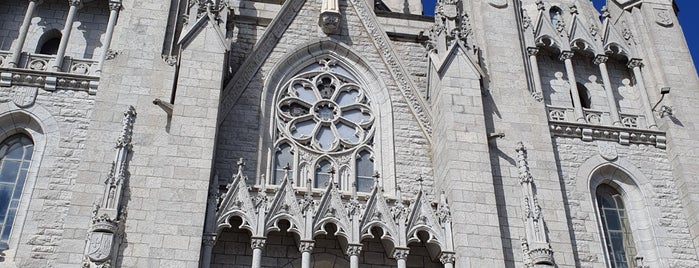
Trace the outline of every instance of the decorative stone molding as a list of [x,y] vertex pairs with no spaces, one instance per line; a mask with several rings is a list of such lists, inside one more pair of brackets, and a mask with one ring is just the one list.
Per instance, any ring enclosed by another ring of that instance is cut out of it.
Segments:
[[91,224],[89,229],[87,245],[85,249],[85,258],[83,263],[83,267],[95,268],[107,268],[112,266],[116,260],[117,256],[117,251],[121,243],[123,237],[124,223],[126,219],[126,205],[123,200],[123,193],[129,177],[128,171],[128,156],[131,150],[131,145],[133,130],[136,114],[134,106],[129,106],[128,110],[124,113],[121,134],[117,140],[115,147],[117,151],[114,162],[105,182],[106,187],[100,203],[96,203],[92,215]]
[[323,0],[321,8],[321,12],[319,16],[319,20],[318,23],[324,33],[329,35],[336,33],[339,28],[340,24],[340,16],[341,18],[339,7],[338,0]]
[[[247,179],[240,170],[228,187],[228,191],[222,195],[222,201],[216,214],[216,231],[217,235],[225,228],[233,227],[229,224],[230,217],[238,217],[243,220],[239,227],[250,231],[253,239],[262,238],[270,231],[280,231],[279,221],[284,220],[290,224],[286,231],[295,233],[300,239],[300,250],[311,250],[314,236],[327,233],[324,228],[326,224],[331,223],[337,226],[337,235],[342,236],[347,243],[341,246],[350,255],[361,248],[352,247],[362,245],[362,239],[374,237],[371,231],[374,228],[380,228],[383,234],[381,238],[389,240],[392,247],[399,251],[403,248],[407,250],[409,242],[418,241],[417,231],[427,231],[431,236],[429,243],[437,245],[442,251],[453,252],[451,236],[451,212],[446,200],[443,196],[436,208],[426,200],[425,193],[421,190],[408,209],[399,195],[397,200],[386,198],[377,181],[367,201],[351,197],[342,196],[334,183],[329,184],[322,195],[316,196],[308,189],[295,188],[287,174],[274,193],[250,188],[244,183]],[[260,202],[268,199],[272,202]]]
[[612,141],[623,145],[636,144],[642,144],[654,146],[661,149],[666,149],[666,136],[664,132],[655,130],[610,126],[594,125],[569,122],[553,121],[549,121],[550,130],[552,136],[575,138],[579,138],[587,142],[597,140]]
[[522,203],[526,237],[522,241],[523,258],[526,267],[538,267],[541,265],[547,265],[554,266],[553,253],[547,237],[545,224],[536,193],[533,177],[530,172],[527,160],[527,153],[523,143],[521,141],[516,144],[517,160],[517,166],[519,170],[519,181],[522,189],[523,199]]
[[251,240],[251,248],[254,249],[263,249],[266,243],[266,238],[253,237]]
[[407,259],[407,258],[409,254],[409,248],[396,248],[393,253],[392,256],[396,259],[403,259],[403,260]]
[[384,62],[388,68],[390,73],[407,102],[410,109],[415,114],[422,129],[426,132],[428,140],[431,140],[432,130],[432,117],[429,110],[429,107],[418,93],[417,88],[409,77],[408,73],[398,57],[388,37],[378,22],[372,8],[368,7],[367,1],[361,0],[349,0],[360,18],[362,23],[372,38],[377,49]]
[[[93,60],[75,59],[67,57],[63,65],[65,68],[58,72],[54,72],[49,69],[54,59],[50,56],[28,54],[21,64],[15,68],[8,68],[0,66],[0,87],[7,87],[15,85],[29,86],[41,88],[48,91],[53,91],[57,89],[79,91],[86,91],[90,94],[95,94],[99,85],[99,77],[96,72],[98,62]],[[3,53],[0,53],[0,61],[4,60]]]
[[359,256],[361,252],[363,245],[360,244],[356,245],[352,244],[354,245],[348,245],[348,247],[346,251],[346,254],[349,256]]
[[453,252],[442,252],[442,253],[439,258],[439,259],[442,264],[453,263],[455,262],[456,258],[455,253]]

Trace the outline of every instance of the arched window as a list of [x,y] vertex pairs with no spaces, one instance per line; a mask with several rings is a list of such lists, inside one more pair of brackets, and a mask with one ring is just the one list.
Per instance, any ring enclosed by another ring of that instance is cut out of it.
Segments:
[[293,158],[291,147],[288,143],[282,143],[277,149],[275,154],[274,161],[274,172],[272,180],[272,184],[280,184],[285,175],[286,170],[284,169],[288,166],[290,168],[289,172],[294,172],[292,167],[293,163]]
[[[312,188],[325,188],[330,182],[338,182],[343,190],[348,190],[354,181],[353,174],[370,180],[360,182],[371,186],[371,172],[373,172],[373,158],[369,160],[369,153],[373,150],[375,114],[369,97],[359,79],[348,69],[330,56],[324,56],[300,69],[276,90],[274,113],[276,114],[274,123],[276,139],[273,144],[283,143],[292,148],[294,153],[288,153],[280,146],[272,157],[274,163],[269,167],[274,177],[273,182],[278,184],[283,175],[279,170],[286,165],[285,161],[293,165],[297,165],[294,179],[299,182],[298,186],[303,187],[310,179]],[[364,159],[359,166],[356,159]]]
[[370,154],[367,150],[363,150],[358,153],[356,161],[356,188],[358,192],[367,192],[371,191],[373,184],[373,176],[374,164]]
[[6,244],[8,242],[14,220],[17,210],[31,160],[33,152],[33,143],[28,136],[21,134],[17,134],[8,138],[0,144],[0,244]]
[[[582,108],[589,109],[591,108],[591,99],[589,91],[585,85],[581,83],[577,82],[578,95],[581,103]],[[571,102],[572,100],[572,91],[571,94]],[[573,103],[573,108],[575,105],[573,101]]]
[[606,247],[608,253],[610,266],[614,268],[621,268],[634,267],[634,259],[637,254],[627,214],[622,197],[617,190],[605,184],[601,184],[596,191],[596,196],[603,228]]
[[323,159],[316,165],[315,174],[313,185],[314,188],[322,188],[327,187],[328,183],[332,182],[334,170],[329,160]]
[[62,37],[62,33],[55,29],[48,31],[41,36],[38,47],[37,45],[36,53],[47,55],[53,55],[57,54],[60,43]]
[[557,26],[559,21],[560,21],[562,12],[560,8],[555,6],[554,6],[550,8],[549,13],[551,21],[551,22],[554,27]]

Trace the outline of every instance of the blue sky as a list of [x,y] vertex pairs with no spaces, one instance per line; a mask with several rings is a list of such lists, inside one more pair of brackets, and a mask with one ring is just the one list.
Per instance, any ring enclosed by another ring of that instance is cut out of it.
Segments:
[[[685,36],[696,67],[699,60],[699,30],[696,28],[699,27],[699,0],[675,0],[676,3],[680,11],[678,15],[681,26],[682,25]],[[426,15],[432,15],[434,11],[434,4],[437,0],[422,0],[424,9]],[[599,8],[605,4],[607,0],[592,0],[594,5]]]

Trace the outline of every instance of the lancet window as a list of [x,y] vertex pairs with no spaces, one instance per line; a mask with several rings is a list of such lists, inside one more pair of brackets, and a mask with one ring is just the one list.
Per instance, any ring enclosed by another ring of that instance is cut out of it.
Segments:
[[288,163],[290,175],[300,186],[309,183],[314,188],[324,188],[330,182],[338,183],[343,191],[355,189],[359,191],[368,192],[372,183],[373,167],[372,150],[374,134],[374,114],[371,101],[361,83],[350,71],[331,59],[324,59],[316,63],[307,65],[278,89],[275,102],[276,124],[276,144],[283,144],[276,147],[274,156],[272,184],[279,184],[284,175],[284,168]]
[[24,184],[25,183],[33,152],[33,143],[25,134],[16,134],[6,139],[0,146],[0,244],[6,244],[9,240],[9,238],[18,207]]
[[596,194],[604,235],[605,243],[610,266],[614,268],[621,268],[634,267],[634,259],[637,253],[627,214],[622,197],[617,190],[607,185],[602,185],[597,188]]

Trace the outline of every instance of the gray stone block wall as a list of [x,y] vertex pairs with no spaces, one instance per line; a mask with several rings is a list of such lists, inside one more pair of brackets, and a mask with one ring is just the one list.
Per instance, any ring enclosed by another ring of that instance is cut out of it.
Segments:
[[[634,238],[639,245],[647,238],[639,231],[649,227],[638,227],[650,225],[654,233],[653,240],[656,246],[654,250],[660,254],[661,262],[657,263],[657,257],[645,256],[647,262],[656,262],[659,266],[676,267],[694,267],[699,265],[694,246],[690,243],[691,239],[678,186],[679,178],[672,176],[672,168],[664,150],[644,145],[636,145],[624,146],[613,144],[618,152],[618,160],[609,162],[630,173],[634,169],[638,169],[645,178],[634,178],[637,188],[643,192],[643,203],[636,203],[629,200],[629,195],[625,194],[626,208],[633,214],[634,205],[645,207],[649,214],[635,216],[631,215],[631,225],[635,227]],[[588,186],[592,170],[585,170],[585,163],[594,157],[599,157],[598,148],[596,142],[584,142],[578,139],[555,138],[557,167],[560,171],[561,179],[566,196],[565,201],[568,206],[572,235],[578,258],[577,266],[603,265],[605,261],[602,249],[604,243],[601,239],[598,216],[592,199],[593,194]]]
[[[31,172],[29,173],[10,239],[10,250],[4,252],[7,263],[10,267],[46,267],[50,264],[68,260],[71,256],[61,253],[63,240],[74,235],[65,229],[68,224],[67,217],[72,209],[72,198],[76,195],[73,186],[79,178],[79,167],[83,164],[88,136],[88,131],[94,111],[95,97],[83,91],[60,90],[52,92],[38,89],[36,100],[32,106],[25,108],[15,106],[12,99],[18,90],[25,90],[20,85],[0,90],[1,115],[5,117],[12,116],[19,132],[30,133],[34,139],[35,145]],[[13,130],[13,125],[2,125],[4,135],[8,135],[8,131]],[[21,112],[31,115],[34,121],[18,116]],[[25,123],[39,127],[34,130],[24,128]]]

